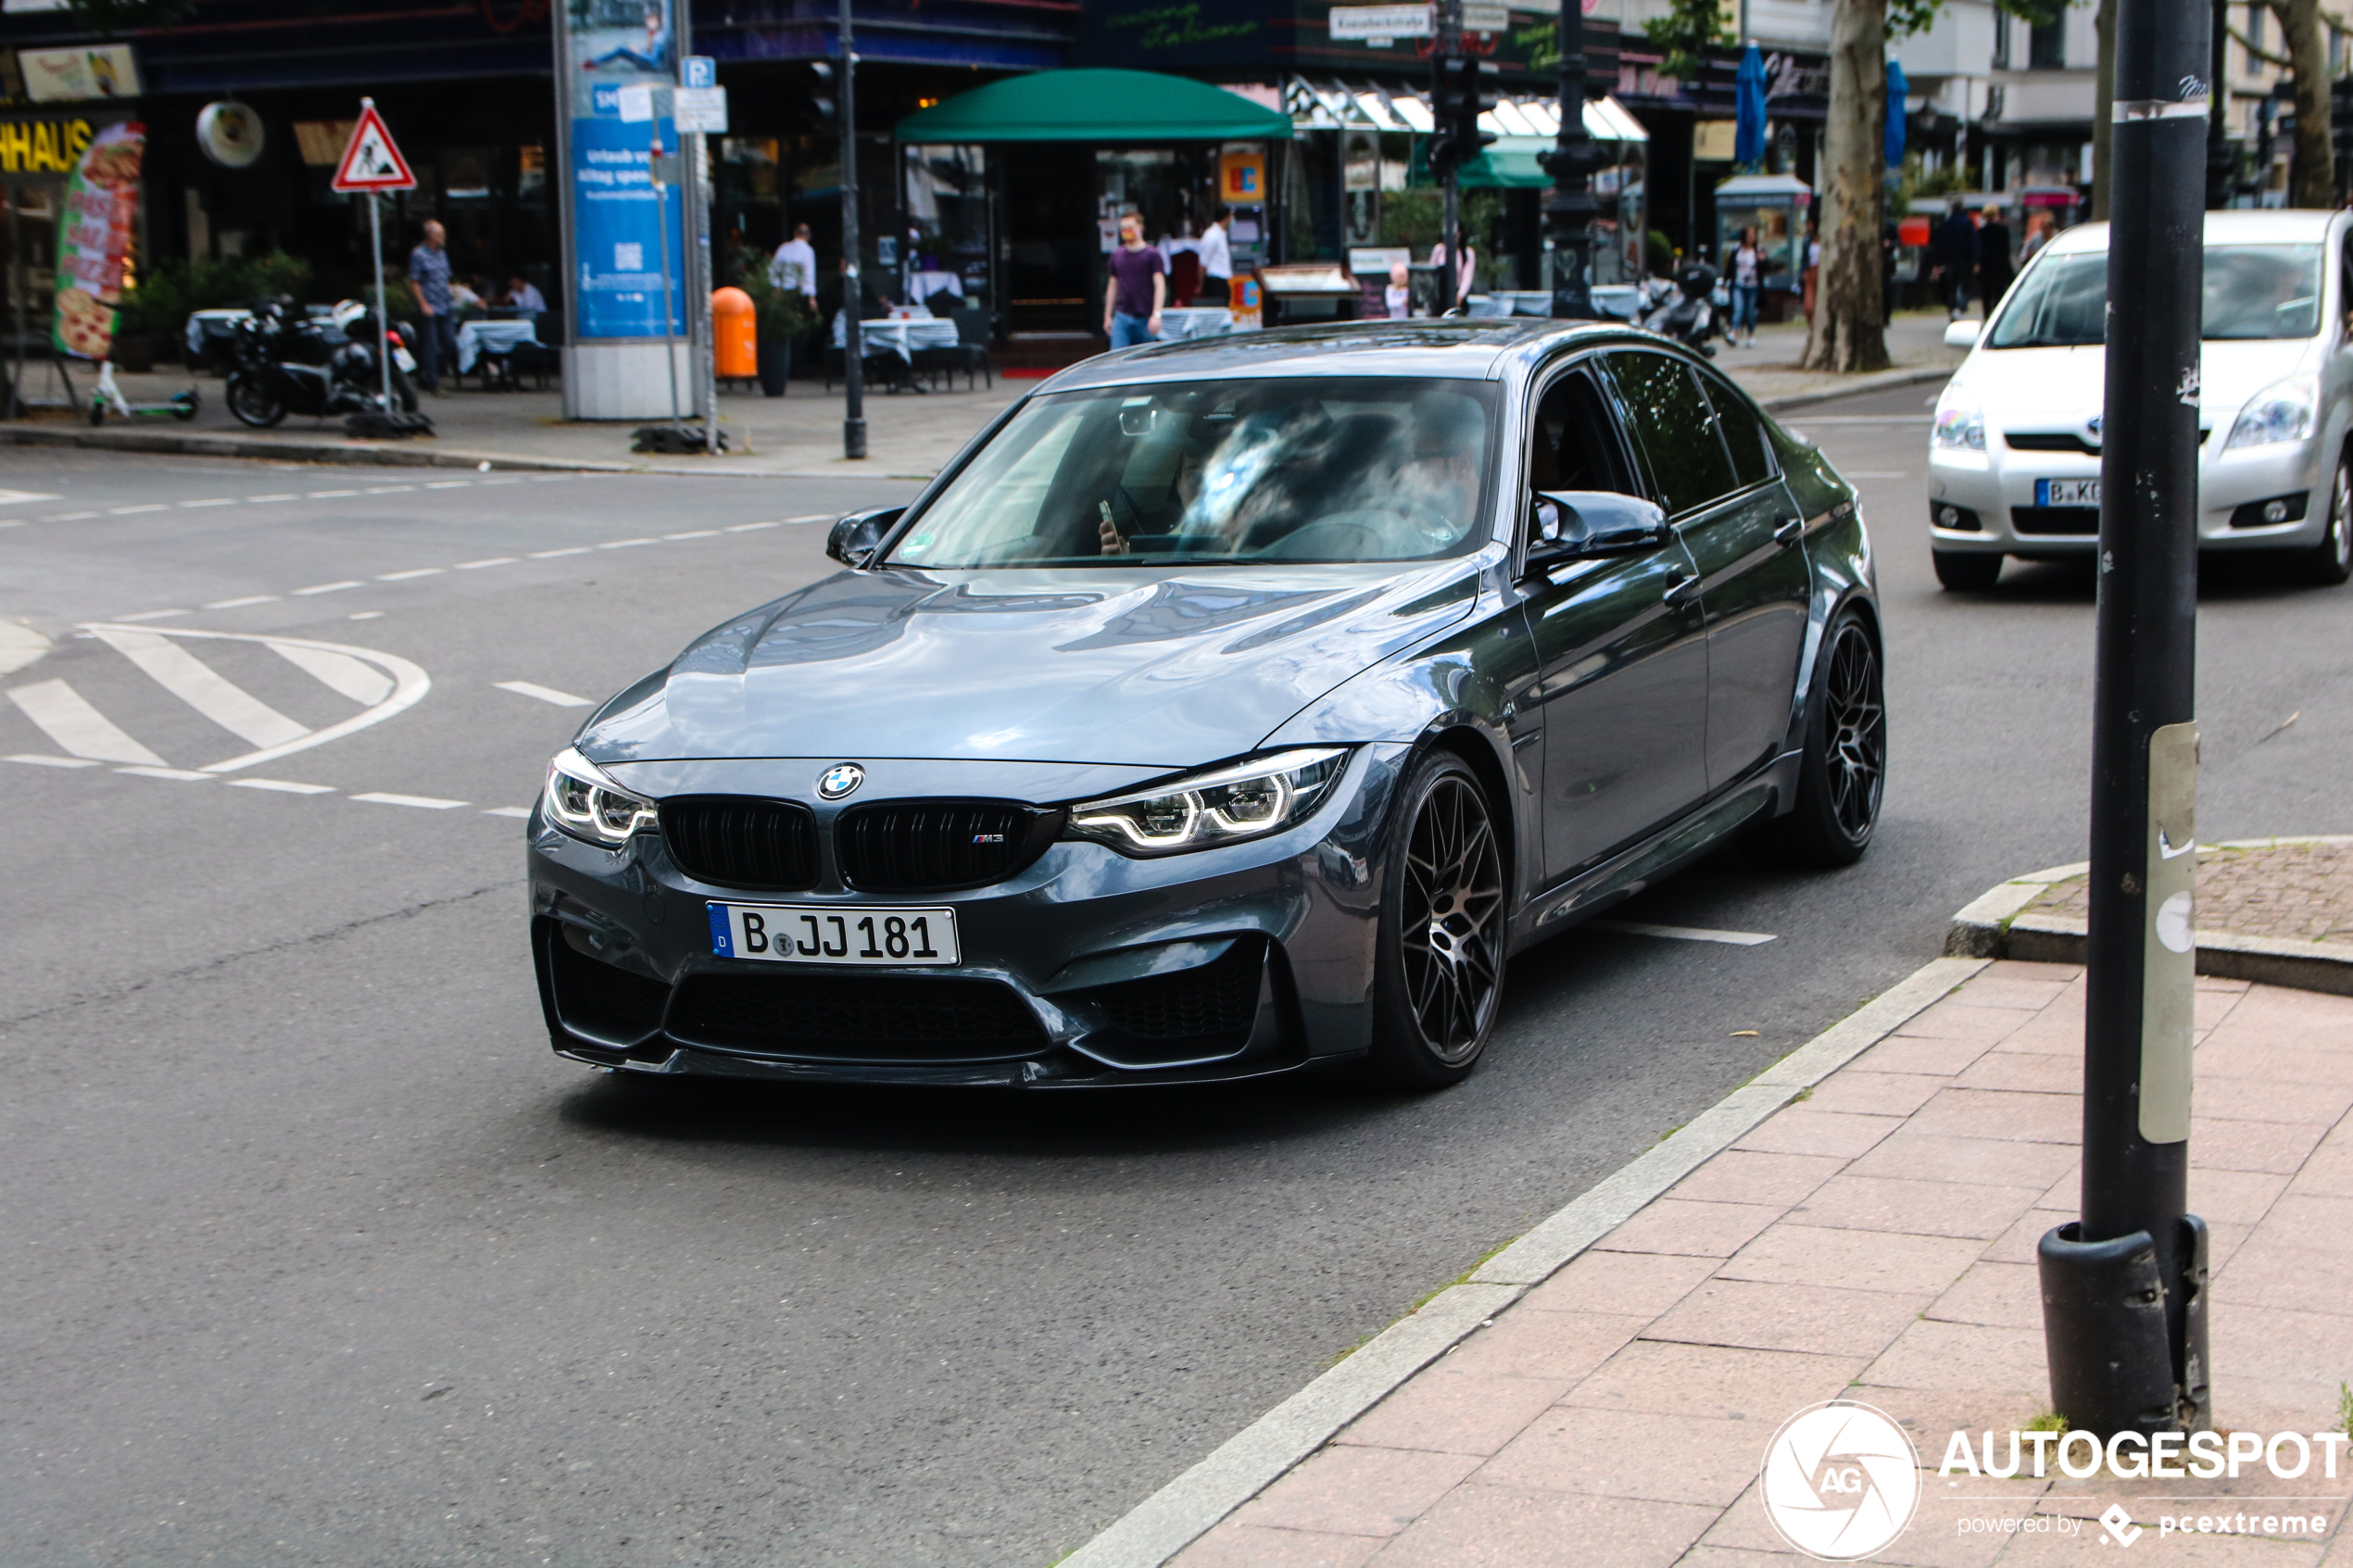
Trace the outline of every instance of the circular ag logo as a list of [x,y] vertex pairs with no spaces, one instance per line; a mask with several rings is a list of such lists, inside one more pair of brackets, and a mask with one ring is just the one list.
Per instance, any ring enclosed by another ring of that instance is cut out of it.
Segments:
[[1866,1559],[1892,1544],[1910,1524],[1919,1499],[1919,1454],[1908,1435],[1881,1411],[1856,1403],[1826,1402],[1800,1411],[1782,1425],[1768,1445],[1760,1478],[1760,1494],[1768,1518],[1780,1537],[1798,1551],[1818,1560],[1843,1562]]
[[855,763],[843,763],[831,768],[820,776],[817,786],[819,795],[826,800],[837,800],[846,797],[859,788],[865,776],[863,768]]

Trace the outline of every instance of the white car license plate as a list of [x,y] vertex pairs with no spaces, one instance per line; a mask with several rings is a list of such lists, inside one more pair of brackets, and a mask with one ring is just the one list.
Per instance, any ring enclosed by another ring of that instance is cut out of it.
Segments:
[[715,956],[807,964],[910,966],[953,965],[961,961],[953,908],[815,907],[711,903],[707,905]]
[[2097,508],[2100,504],[2100,481],[2095,478],[2068,480],[2036,480],[2035,505],[2047,508]]

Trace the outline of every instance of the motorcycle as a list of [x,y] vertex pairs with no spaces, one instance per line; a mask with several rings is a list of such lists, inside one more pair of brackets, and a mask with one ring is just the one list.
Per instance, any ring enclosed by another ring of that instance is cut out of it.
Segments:
[[[373,313],[356,302],[346,302],[325,315],[291,323],[282,304],[264,304],[236,325],[232,345],[233,367],[224,388],[225,401],[234,419],[254,429],[274,428],[290,413],[321,416],[385,411]],[[388,336],[393,348],[391,383],[394,405],[400,412],[414,413],[418,398],[407,372],[410,358],[400,329],[396,326]]]
[[1635,324],[1669,337],[1712,358],[1715,351],[1709,340],[1718,332],[1720,319],[1715,298],[1718,282],[1717,271],[1704,263],[1691,262],[1680,269],[1670,281],[1652,280],[1648,301]]

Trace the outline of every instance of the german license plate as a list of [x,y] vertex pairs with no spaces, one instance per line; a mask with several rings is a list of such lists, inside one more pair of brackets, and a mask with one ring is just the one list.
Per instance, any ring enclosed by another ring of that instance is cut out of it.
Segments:
[[961,960],[953,908],[892,908],[707,903],[713,953],[722,957],[816,965],[929,966],[956,964]]
[[2047,508],[2097,508],[2100,504],[2100,481],[2096,478],[2066,480],[2047,479],[2035,481],[2035,506]]

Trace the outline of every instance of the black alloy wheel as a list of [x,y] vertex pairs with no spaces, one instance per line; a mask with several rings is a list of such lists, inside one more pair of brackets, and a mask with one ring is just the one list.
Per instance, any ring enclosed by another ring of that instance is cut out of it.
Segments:
[[2006,558],[1999,554],[1977,552],[1941,551],[1931,549],[1931,562],[1940,586],[1948,591],[1984,591],[1995,586]]
[[1470,1074],[1489,1041],[1499,1010],[1505,962],[1505,884],[1500,847],[1487,797],[1468,766],[1452,752],[1437,751],[1425,756],[1409,773],[1398,799],[1378,950],[1372,1067],[1379,1077],[1397,1085],[1424,1089],[1449,1086]]
[[2353,455],[2345,455],[2334,467],[2328,494],[2326,527],[2322,541],[2306,556],[2306,577],[2319,585],[2337,585],[2353,577]]
[[242,371],[233,373],[225,389],[225,401],[233,417],[247,427],[262,429],[274,427],[283,420],[287,411],[283,402],[271,395],[256,376]]
[[1873,837],[1883,797],[1887,759],[1885,703],[1879,646],[1865,618],[1850,608],[1834,619],[1822,643],[1807,703],[1805,745],[1794,807],[1788,814],[1759,823],[1751,843],[1771,859],[1797,866],[1841,867],[1858,860]]

